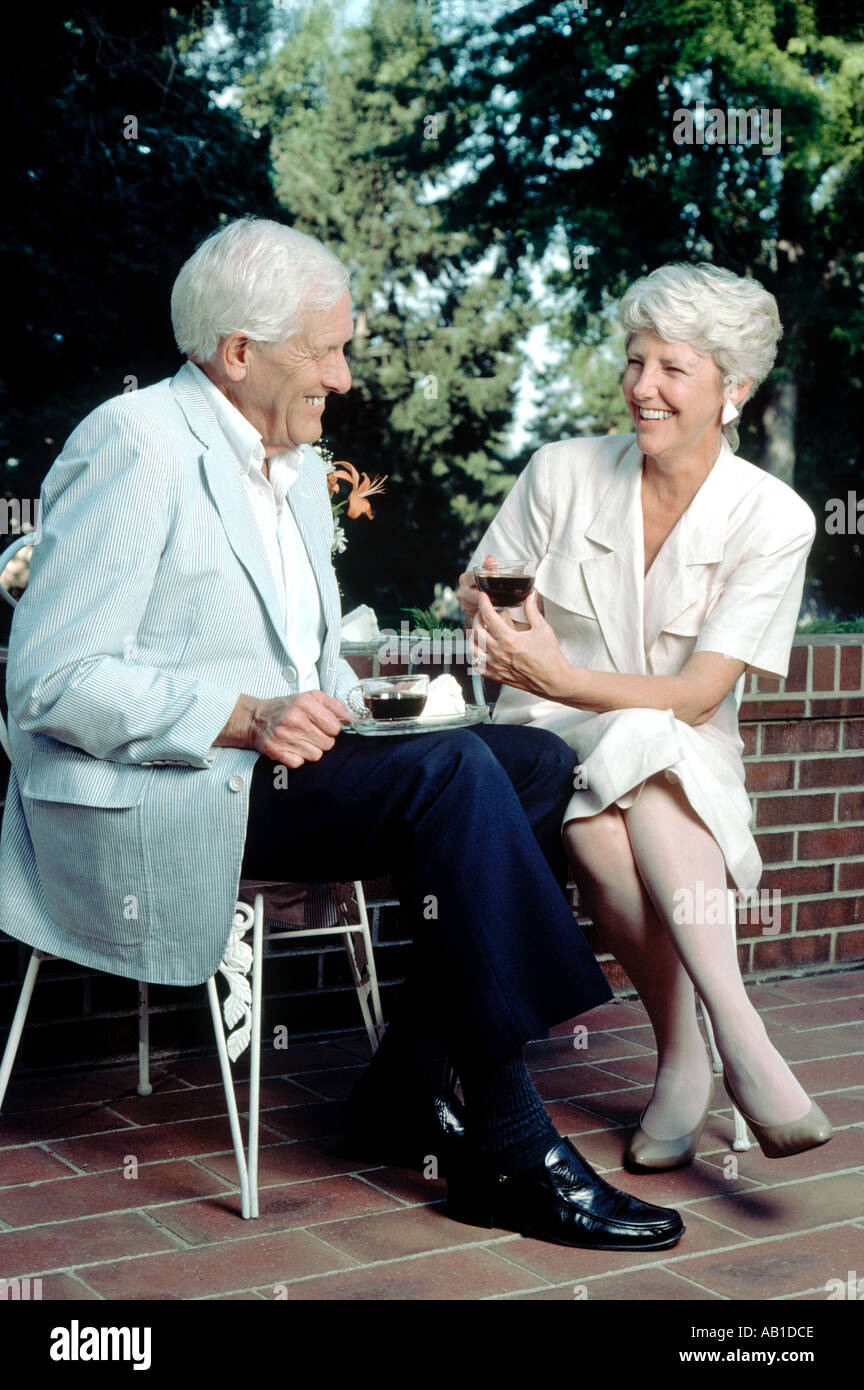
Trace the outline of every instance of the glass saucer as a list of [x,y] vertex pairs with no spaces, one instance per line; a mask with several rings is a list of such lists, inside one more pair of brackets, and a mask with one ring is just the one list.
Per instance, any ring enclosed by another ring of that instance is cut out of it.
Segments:
[[440,716],[430,719],[416,717],[407,719],[377,720],[371,717],[358,716],[351,719],[350,725],[343,725],[344,731],[356,733],[369,737],[390,737],[399,735],[431,733],[467,727],[489,721],[489,705],[466,705],[464,713]]

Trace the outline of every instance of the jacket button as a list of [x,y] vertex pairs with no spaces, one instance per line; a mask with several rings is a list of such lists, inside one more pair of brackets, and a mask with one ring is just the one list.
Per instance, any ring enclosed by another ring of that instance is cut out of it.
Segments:
[[237,774],[234,774],[230,776],[228,783],[230,789],[235,792],[243,790],[244,785],[244,780],[242,776]]
[[289,683],[294,682],[297,678],[298,674],[297,670],[294,666],[289,664],[283,670],[283,676]]

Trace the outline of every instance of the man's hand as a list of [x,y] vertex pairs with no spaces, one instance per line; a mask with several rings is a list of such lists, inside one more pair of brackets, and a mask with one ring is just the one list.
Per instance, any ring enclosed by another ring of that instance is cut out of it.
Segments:
[[258,699],[243,695],[214,745],[252,748],[274,761],[291,768],[298,768],[306,762],[318,761],[333,746],[342,727],[341,720],[350,720],[350,714],[342,702],[317,689],[297,695],[268,699]]
[[342,726],[340,720],[350,718],[349,712],[342,702],[317,689],[298,695],[259,701],[251,721],[251,746],[272,760],[296,769],[306,762],[316,762],[333,746]]

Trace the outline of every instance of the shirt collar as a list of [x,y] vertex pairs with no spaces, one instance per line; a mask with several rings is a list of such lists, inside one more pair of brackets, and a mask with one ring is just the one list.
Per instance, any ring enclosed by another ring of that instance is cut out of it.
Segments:
[[[255,428],[196,364],[190,362],[208,401],[244,475],[248,475],[253,462],[260,471],[265,456],[261,435]],[[270,457],[268,470],[270,483],[280,505],[289,489],[296,480],[303,462],[303,449],[298,447]]]
[[303,448],[298,446],[291,450],[269,457],[269,478],[279,506],[284,499],[287,492],[294,484],[300,471],[303,461]]
[[259,467],[265,456],[261,435],[255,428],[195,363],[190,362],[220,427],[244,474],[248,473],[253,460]]

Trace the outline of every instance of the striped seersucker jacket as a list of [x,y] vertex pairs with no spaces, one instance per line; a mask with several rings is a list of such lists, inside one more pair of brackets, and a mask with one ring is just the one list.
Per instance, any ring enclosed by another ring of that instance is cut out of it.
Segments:
[[[196,984],[211,976],[221,960],[231,926],[243,853],[255,750],[212,747],[241,693],[268,699],[297,692],[297,671],[282,628],[279,595],[236,461],[188,364],[172,380],[107,401],[81,422],[45,478],[41,500],[41,536],[34,548],[29,581],[14,614],[6,675],[13,763],[0,837],[0,931],[64,959],[154,983]],[[326,630],[318,671],[322,690],[343,699],[357,678],[339,655],[341,611],[331,556],[333,524],[324,470],[317,453],[308,449],[289,498],[321,592]]]

